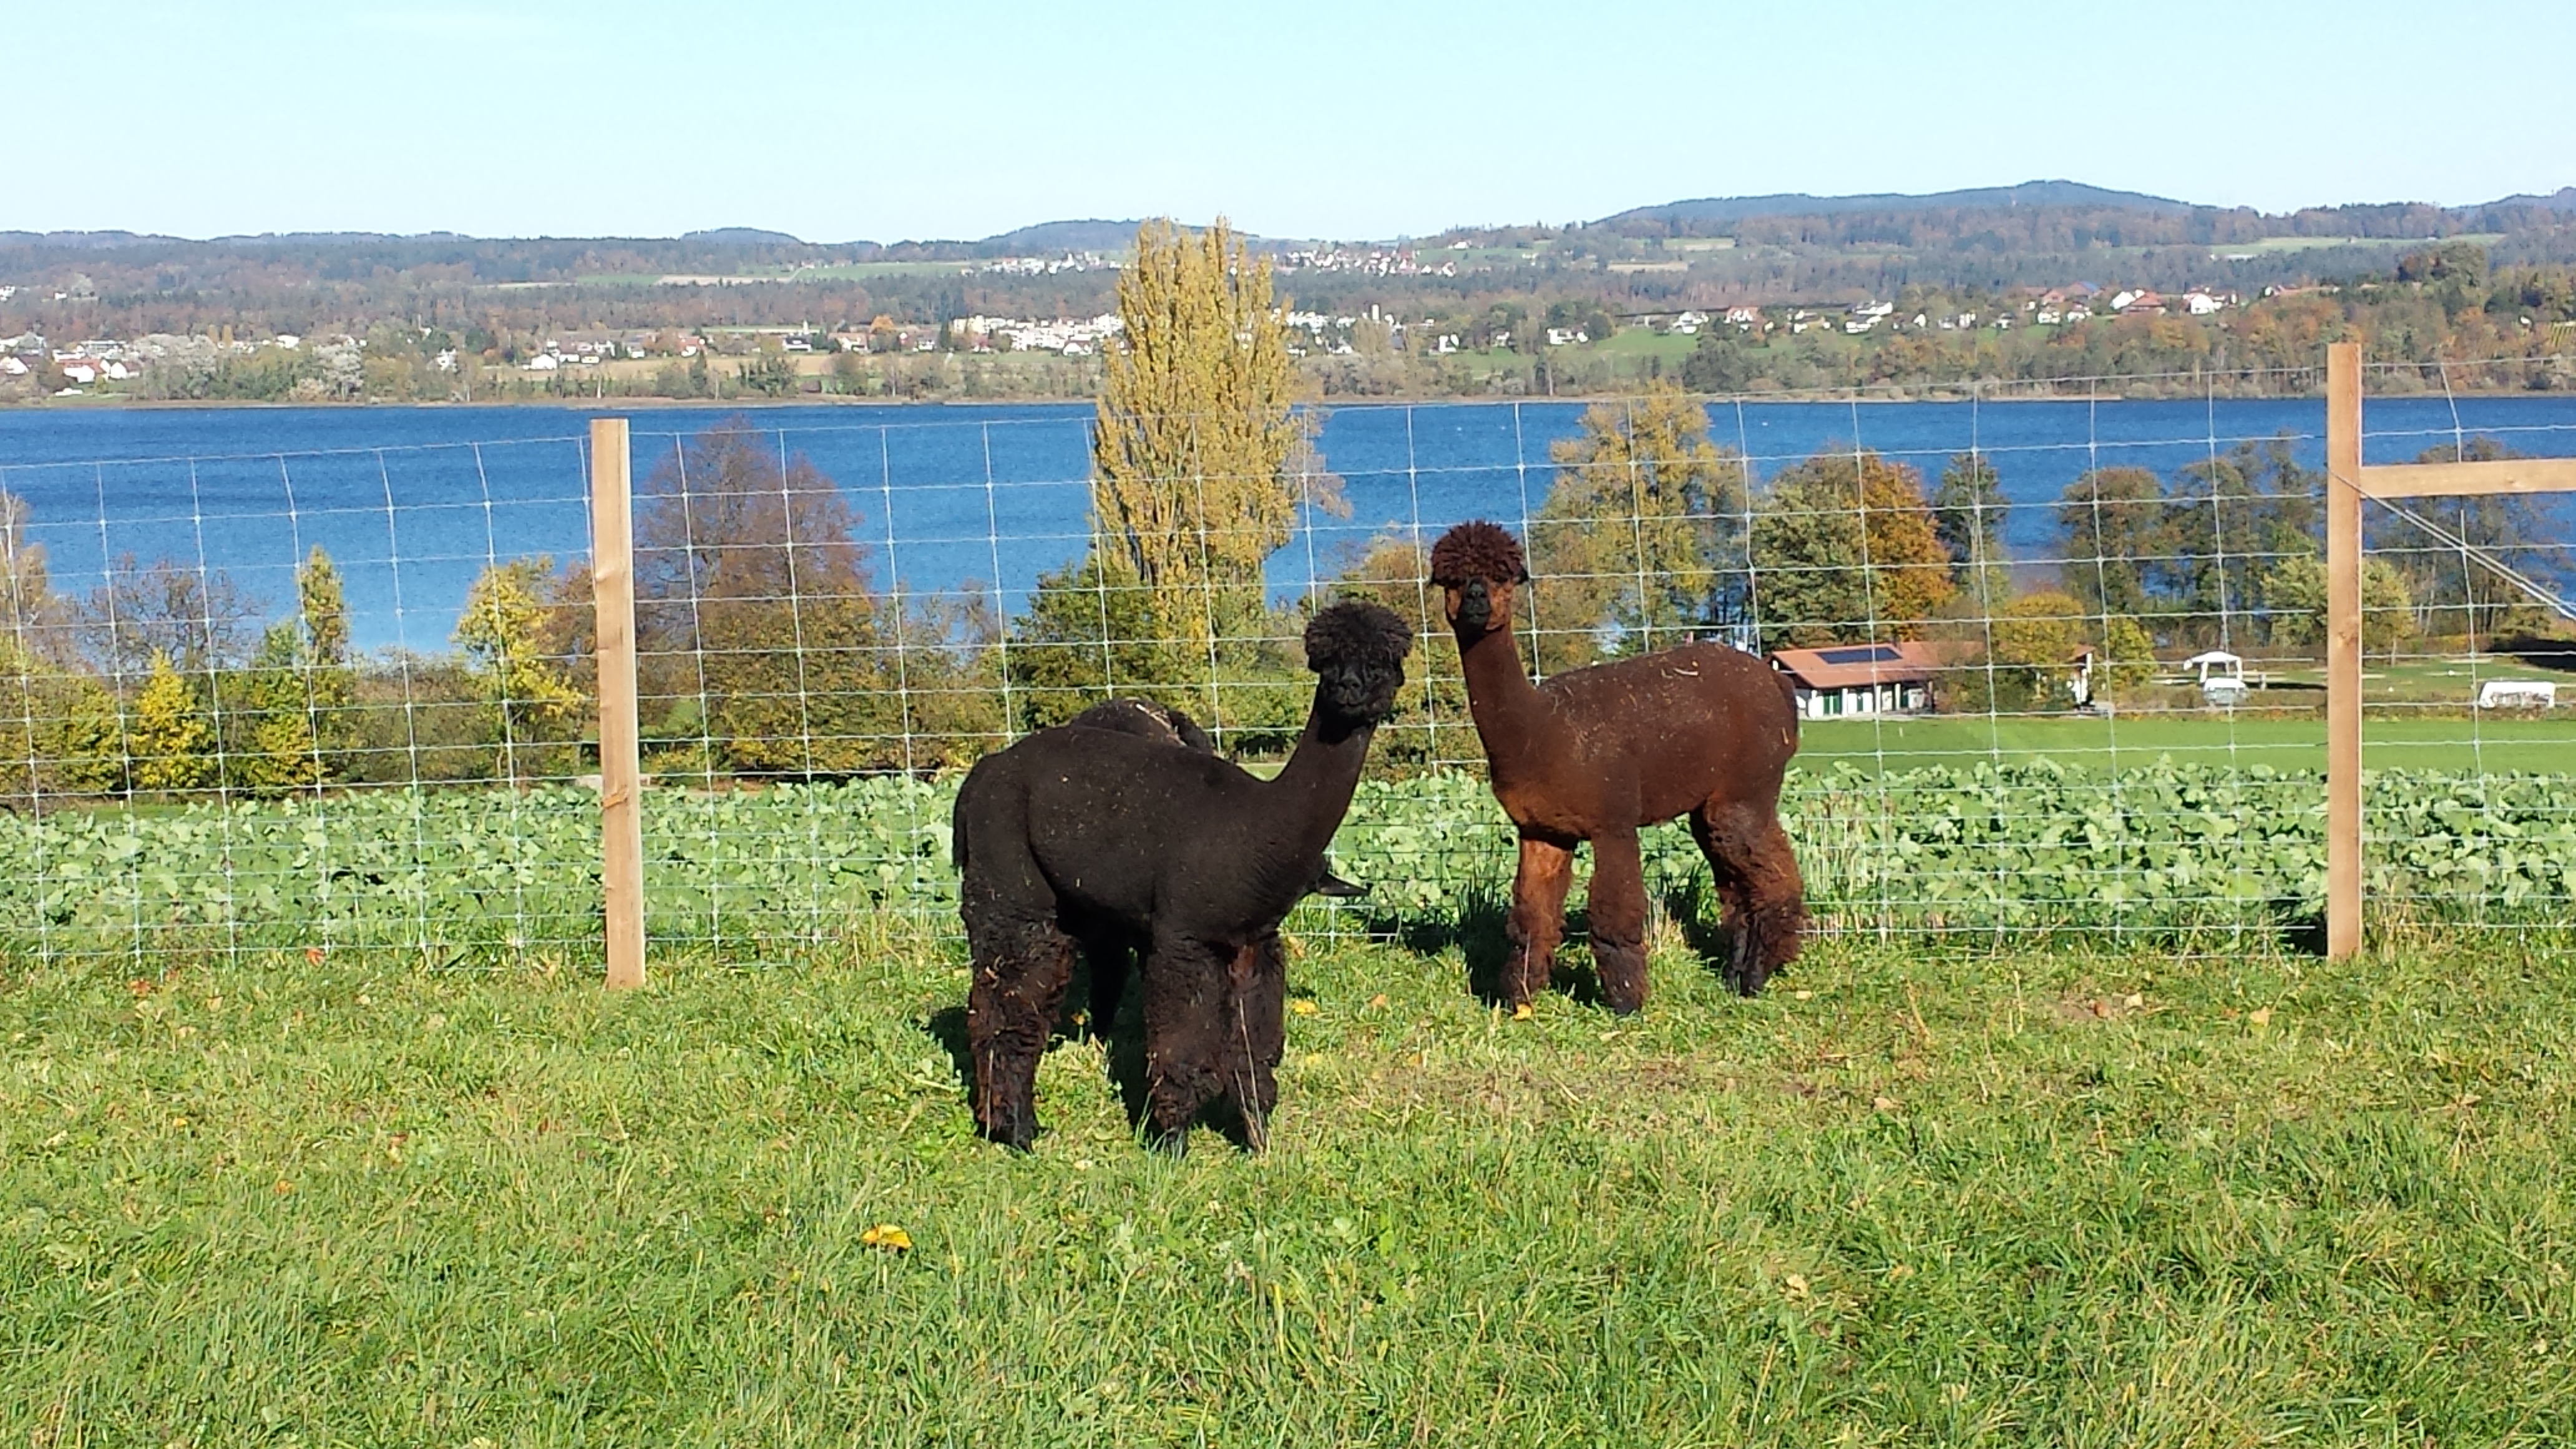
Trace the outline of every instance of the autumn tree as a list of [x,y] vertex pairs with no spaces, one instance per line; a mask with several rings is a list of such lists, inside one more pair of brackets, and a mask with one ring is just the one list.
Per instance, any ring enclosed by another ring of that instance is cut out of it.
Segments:
[[584,700],[566,676],[565,661],[548,649],[548,636],[555,628],[551,557],[535,557],[490,564],[473,583],[453,636],[488,704],[493,742],[499,746],[503,777],[515,784],[565,742],[575,728]]
[[94,670],[117,681],[148,674],[154,654],[166,655],[182,676],[201,680],[247,653],[263,608],[224,571],[192,567],[164,558],[144,566],[128,553],[111,562],[106,580],[83,599],[75,612],[84,652]]
[[[935,629],[911,630],[875,588],[858,534],[859,516],[837,484],[803,455],[782,456],[774,439],[737,416],[697,435],[647,479],[637,529],[639,679],[648,742],[674,760],[695,752],[705,770],[804,778],[950,763],[970,756],[999,722],[967,707],[969,655]],[[938,738],[928,738],[924,708],[944,708]]]
[[1139,589],[1147,633],[1182,677],[1207,676],[1220,642],[1246,635],[1265,612],[1263,564],[1291,536],[1312,481],[1306,419],[1296,412],[1300,386],[1272,290],[1270,266],[1222,221],[1196,234],[1157,220],[1139,228],[1134,258],[1118,278],[1120,333],[1105,347],[1094,438],[1092,492],[1099,578],[1111,589]]
[[2152,636],[2138,618],[2125,615],[2112,615],[2103,622],[2103,661],[2097,668],[2096,693],[2123,694],[2146,686],[2153,681],[2157,665]]
[[215,778],[214,735],[195,695],[166,653],[156,652],[149,661],[146,680],[134,703],[127,734],[132,786],[137,791],[173,792],[200,789]]
[[1774,647],[1919,639],[1956,594],[1948,551],[1941,545],[1919,471],[1870,452],[1823,452],[1779,474],[1754,510],[1750,543],[1755,599],[1766,642]]
[[1745,488],[1743,460],[1709,443],[1705,410],[1674,384],[1657,380],[1639,397],[1592,405],[1582,416],[1579,433],[1550,446],[1558,476],[1527,531],[1537,634],[1535,664],[1544,675],[1614,656],[1671,646],[1717,619],[1729,585],[1740,585]]

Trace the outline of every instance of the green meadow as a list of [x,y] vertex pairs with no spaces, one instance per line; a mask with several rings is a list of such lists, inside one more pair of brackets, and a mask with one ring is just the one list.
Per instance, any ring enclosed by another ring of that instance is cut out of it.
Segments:
[[1819,942],[1759,1000],[1732,998],[1673,930],[1657,937],[1654,1000],[1627,1020],[1559,993],[1521,1022],[1477,1003],[1458,947],[1307,940],[1292,963],[1293,1015],[1274,1150],[1248,1158],[1210,1130],[1178,1161],[1140,1150],[1121,1097],[1133,1060],[1069,1039],[1045,1060],[1037,1151],[1016,1159],[972,1137],[956,1054],[965,966],[953,948],[859,923],[839,946],[766,971],[664,959],[646,991],[619,997],[543,958],[492,971],[418,972],[363,953],[213,956],[140,980],[118,966],[0,964],[0,1443],[86,1445],[2561,1445],[2576,1440],[2575,959],[2495,939],[2323,962],[2260,952],[2203,958],[2051,952],[1938,961],[1894,943]]

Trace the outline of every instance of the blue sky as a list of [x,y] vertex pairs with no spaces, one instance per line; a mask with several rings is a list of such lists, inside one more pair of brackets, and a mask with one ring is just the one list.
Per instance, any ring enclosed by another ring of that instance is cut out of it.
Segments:
[[283,230],[460,231],[486,235],[664,235],[725,224],[778,228],[815,240],[974,237],[1049,218],[1217,215],[1271,236],[1386,237],[1463,223],[1579,219],[1675,198],[1772,192],[1922,191],[2055,177],[2269,211],[2345,200],[2467,202],[2576,184],[2576,127],[2554,74],[2576,50],[2576,4],[2566,0],[2100,3],[1596,0],[1468,5],[1133,3],[714,4],[661,0],[342,0],[118,0],[103,5],[0,5],[0,40],[26,102],[0,186],[0,229],[122,228],[192,235]]

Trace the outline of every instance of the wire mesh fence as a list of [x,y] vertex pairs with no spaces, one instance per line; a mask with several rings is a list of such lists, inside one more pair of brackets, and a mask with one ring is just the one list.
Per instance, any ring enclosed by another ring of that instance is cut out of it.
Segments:
[[[1783,807],[1820,929],[1983,947],[2070,936],[2170,950],[2267,949],[2315,930],[2324,876],[2322,405],[2305,400],[2118,401],[2108,378],[2086,399],[1780,397],[1346,407],[1308,416],[1303,443],[1255,466],[1174,418],[1202,465],[1121,481],[1098,465],[1088,409],[803,411],[635,422],[632,463],[649,930],[656,947],[751,962],[838,944],[883,917],[953,930],[948,802],[974,758],[1113,696],[1154,698],[1203,724],[1217,749],[1264,773],[1294,750],[1313,692],[1296,645],[1306,613],[1337,596],[1368,596],[1408,617],[1421,641],[1334,854],[1367,897],[1306,906],[1304,928],[1446,941],[1488,927],[1515,860],[1427,551],[1449,525],[1484,517],[1520,538],[1530,566],[1511,636],[1538,676],[1701,638],[1764,654],[1794,685],[1803,739]],[[439,965],[596,956],[599,931],[598,769],[584,441],[568,436],[347,449],[0,462],[0,741],[0,940],[27,957],[122,955],[148,967],[211,951],[386,951]],[[2372,505],[2365,590],[2373,923],[2524,933],[2565,929],[2576,875],[2576,534],[2563,501],[2481,498]],[[2576,454],[2576,399],[2448,395],[2413,368],[2375,383],[2369,461]],[[1683,925],[1715,923],[1699,853],[1678,826],[1648,832],[1649,884]]]

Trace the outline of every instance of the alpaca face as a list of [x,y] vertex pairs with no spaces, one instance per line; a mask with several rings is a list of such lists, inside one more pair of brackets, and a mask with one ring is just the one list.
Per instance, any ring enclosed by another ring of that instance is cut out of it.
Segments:
[[1444,590],[1445,613],[1453,629],[1464,638],[1472,639],[1488,632],[1509,627],[1517,590],[1517,584],[1480,579],[1470,579],[1463,585],[1449,585]]
[[1436,544],[1429,559],[1431,581],[1443,589],[1445,616],[1464,642],[1510,625],[1517,588],[1528,581],[1524,557],[1518,543],[1504,528],[1478,519],[1452,527]]
[[1306,641],[1309,667],[1319,676],[1318,700],[1330,713],[1351,724],[1372,726],[1392,715],[1395,698],[1404,681],[1403,661],[1412,644],[1411,630],[1394,612],[1376,604],[1342,603],[1321,611],[1307,628]]

